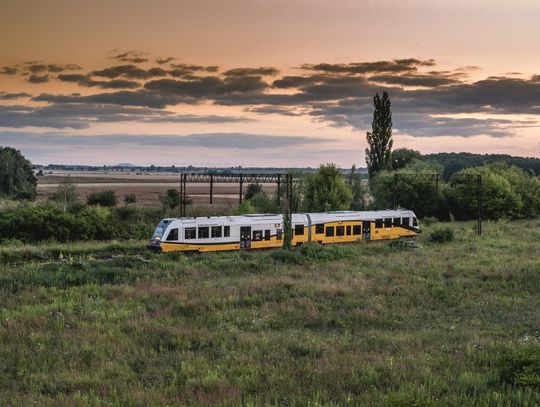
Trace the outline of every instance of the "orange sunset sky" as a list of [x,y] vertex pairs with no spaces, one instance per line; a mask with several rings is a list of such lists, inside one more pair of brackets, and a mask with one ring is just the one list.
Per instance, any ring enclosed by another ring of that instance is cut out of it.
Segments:
[[426,153],[466,151],[540,157],[540,0],[377,1],[323,0],[120,1],[2,0],[0,4],[0,145],[16,147],[34,163],[135,164],[218,166],[314,166],[331,161],[343,167],[364,166],[365,132],[371,129],[372,99],[375,92],[389,91],[394,121],[394,148],[407,147]]

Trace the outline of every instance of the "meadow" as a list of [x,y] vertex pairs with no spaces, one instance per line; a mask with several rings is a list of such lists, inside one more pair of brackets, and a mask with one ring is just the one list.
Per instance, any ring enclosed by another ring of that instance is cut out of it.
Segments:
[[540,404],[540,220],[484,222],[484,237],[476,237],[473,223],[459,222],[444,224],[454,229],[455,240],[444,243],[429,242],[430,225],[418,240],[417,248],[384,242],[321,247],[309,245],[289,251],[208,254],[191,256],[146,253],[144,241],[29,245],[10,243],[0,249],[0,405],[101,405],[124,406],[155,405],[249,405],[480,406],[535,406]]

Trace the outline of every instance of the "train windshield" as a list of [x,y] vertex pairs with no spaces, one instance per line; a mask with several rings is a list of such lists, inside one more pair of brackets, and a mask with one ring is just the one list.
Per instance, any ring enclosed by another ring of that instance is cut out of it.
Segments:
[[166,226],[158,225],[152,237],[152,240],[161,240],[165,231]]

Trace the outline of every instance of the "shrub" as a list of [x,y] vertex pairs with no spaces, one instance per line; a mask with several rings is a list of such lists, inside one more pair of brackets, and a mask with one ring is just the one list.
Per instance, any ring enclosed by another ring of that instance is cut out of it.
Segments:
[[454,239],[454,233],[453,229],[447,226],[442,226],[434,229],[429,235],[428,239],[433,242],[437,242],[439,243],[451,241]]
[[350,190],[343,177],[341,170],[333,164],[321,165],[318,172],[310,176],[307,180],[305,190],[304,204],[307,211],[315,211],[313,212],[340,210],[344,210],[348,209],[352,199],[352,195]]
[[107,240],[113,237],[114,230],[110,211],[106,208],[82,206],[71,208],[66,212],[55,205],[47,204],[39,205],[23,205],[5,210],[0,217],[0,239],[18,239],[25,242],[33,242],[52,239],[62,242],[80,240]]
[[261,184],[256,183],[252,183],[248,184],[245,196],[245,200],[249,200],[255,196],[256,194],[263,193],[263,189]]
[[126,194],[124,197],[124,203],[129,204],[134,204],[137,202],[136,195],[133,193],[129,194]]
[[511,352],[503,356],[501,362],[501,374],[500,374],[502,381],[508,384],[533,387],[540,390],[540,346],[528,346]]
[[87,201],[87,205],[100,205],[106,207],[114,207],[117,203],[117,199],[116,194],[114,190],[104,190],[106,191],[93,192],[88,196]]

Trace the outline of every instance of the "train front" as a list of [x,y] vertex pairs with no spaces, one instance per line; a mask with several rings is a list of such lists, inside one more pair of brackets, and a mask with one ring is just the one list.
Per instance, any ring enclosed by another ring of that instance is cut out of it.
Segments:
[[164,239],[167,229],[172,219],[162,219],[157,226],[147,247],[153,251],[162,252],[161,243]]

